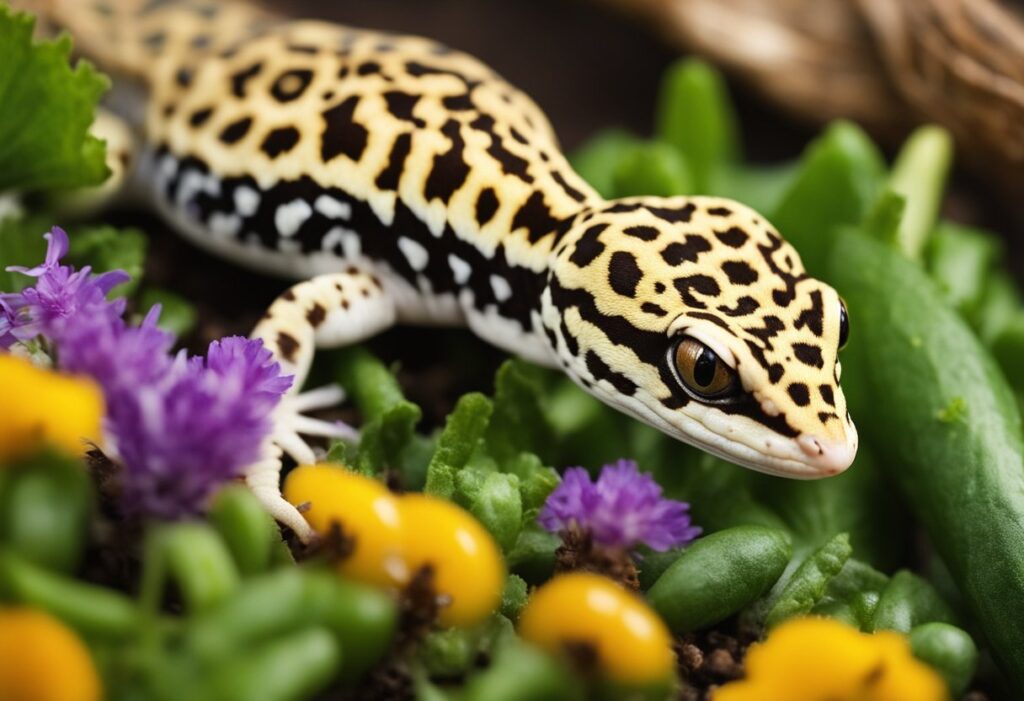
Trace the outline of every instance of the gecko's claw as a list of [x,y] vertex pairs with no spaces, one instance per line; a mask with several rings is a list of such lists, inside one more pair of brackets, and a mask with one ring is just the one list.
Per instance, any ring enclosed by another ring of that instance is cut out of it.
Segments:
[[313,449],[301,435],[308,435],[357,440],[360,435],[357,430],[341,422],[331,422],[304,416],[304,412],[335,406],[345,398],[342,388],[336,385],[329,385],[306,392],[283,397],[272,415],[273,430],[264,442],[260,460],[249,467],[245,473],[246,482],[271,516],[293,530],[303,543],[308,543],[315,535],[300,512],[280,494],[280,474],[282,467],[282,457],[285,452],[300,464],[314,464],[317,458]]

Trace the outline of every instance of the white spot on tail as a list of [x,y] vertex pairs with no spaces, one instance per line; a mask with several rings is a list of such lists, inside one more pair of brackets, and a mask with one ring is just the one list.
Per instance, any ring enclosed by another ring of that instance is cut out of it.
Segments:
[[449,264],[453,273],[454,279],[457,284],[461,285],[465,284],[468,280],[472,271],[471,266],[464,260],[451,253],[448,257]]
[[280,235],[284,237],[290,237],[294,236],[302,225],[312,214],[312,209],[306,201],[300,199],[296,199],[289,203],[278,207],[275,213],[275,225]]
[[417,271],[421,271],[425,269],[429,260],[429,253],[421,244],[407,237],[400,237],[398,241],[398,246],[412,268]]
[[351,207],[349,203],[343,202],[327,195],[320,195],[314,203],[314,207],[316,211],[329,218],[334,219],[349,219],[351,216]]
[[240,230],[242,223],[242,219],[236,214],[232,214],[221,212],[215,212],[210,215],[208,225],[213,235],[226,238],[235,236]]
[[496,299],[500,302],[507,301],[512,295],[512,289],[508,281],[503,277],[496,275],[492,275],[490,278],[490,283]]
[[234,202],[236,211],[243,217],[249,217],[255,214],[258,208],[260,201],[260,196],[258,192],[252,188],[247,186],[240,186],[234,192]]

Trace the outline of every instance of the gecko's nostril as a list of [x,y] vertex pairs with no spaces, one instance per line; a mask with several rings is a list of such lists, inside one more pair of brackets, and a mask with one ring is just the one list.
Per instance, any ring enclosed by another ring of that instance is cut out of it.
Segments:
[[808,459],[807,463],[818,469],[825,474],[831,475],[840,473],[850,466],[856,454],[856,444],[847,441],[839,442],[828,441],[812,435],[805,435],[797,437],[797,443]]

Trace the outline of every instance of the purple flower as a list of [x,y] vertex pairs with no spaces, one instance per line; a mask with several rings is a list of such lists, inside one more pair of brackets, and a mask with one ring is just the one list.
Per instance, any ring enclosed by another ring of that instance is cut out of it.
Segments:
[[124,309],[124,300],[109,302],[105,297],[115,287],[131,278],[121,270],[92,276],[89,266],[77,272],[73,267],[60,265],[60,260],[69,250],[69,241],[65,232],[57,226],[44,236],[49,241],[44,263],[33,268],[13,266],[6,269],[12,272],[18,272],[36,278],[36,283],[20,292],[0,295],[3,311],[0,315],[0,347],[7,348],[15,341],[26,340],[43,335],[58,343],[65,326],[70,320],[83,317],[108,319],[120,317]]
[[129,326],[122,317],[125,301],[105,299],[112,288],[129,278],[122,271],[93,275],[88,267],[79,271],[59,263],[68,250],[68,236],[56,226],[46,237],[49,242],[45,263],[32,269],[11,268],[37,279],[34,285],[17,294],[0,295],[0,348],[41,335],[51,341],[58,366],[65,371],[89,375],[101,385],[106,402],[105,431],[122,466],[123,504],[126,513],[174,519],[202,512],[211,493],[259,458],[262,445],[271,428],[271,415],[293,378],[281,375],[280,366],[260,341],[234,337],[211,343],[206,358],[170,355],[175,336],[157,327],[159,308],[153,308],[139,326]]
[[649,474],[639,472],[636,463],[630,460],[619,460],[616,464],[604,466],[596,484],[584,468],[570,468],[564,473],[562,482],[549,496],[538,518],[539,523],[548,531],[556,533],[575,528],[588,530],[595,542],[605,546],[632,549],[643,543],[655,551],[663,551],[689,543],[701,533],[701,528],[692,526],[687,503],[662,498],[662,489]]
[[211,493],[221,484],[239,475],[242,469],[259,458],[262,442],[271,427],[270,414],[291,383],[291,377],[281,377],[279,365],[259,341],[235,337],[212,343],[206,359],[179,354],[170,364],[166,376],[154,384],[133,388],[123,387],[109,396],[109,430],[125,468],[123,473],[124,501],[127,511],[165,518],[177,518],[202,512]]

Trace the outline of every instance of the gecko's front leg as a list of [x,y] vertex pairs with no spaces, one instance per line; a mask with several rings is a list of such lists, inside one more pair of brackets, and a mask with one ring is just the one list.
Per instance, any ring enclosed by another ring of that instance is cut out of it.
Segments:
[[273,414],[273,431],[264,444],[262,459],[248,468],[245,474],[247,484],[272,516],[292,529],[304,543],[314,535],[299,511],[282,497],[280,489],[281,457],[286,452],[300,464],[315,462],[315,454],[301,435],[344,437],[344,428],[305,416],[305,412],[333,405],[344,399],[341,387],[329,386],[301,393],[316,349],[344,346],[362,341],[393,325],[396,318],[395,304],[377,277],[352,266],[344,272],[322,275],[297,284],[282,294],[272,305],[252,333],[252,337],[262,339],[266,347],[275,353],[284,373],[295,376],[292,386]]

